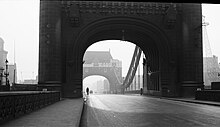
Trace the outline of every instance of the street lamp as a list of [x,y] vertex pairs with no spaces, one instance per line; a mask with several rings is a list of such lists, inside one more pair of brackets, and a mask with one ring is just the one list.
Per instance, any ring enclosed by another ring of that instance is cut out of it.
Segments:
[[0,67],[0,85],[2,85],[2,81],[3,79],[2,80],[3,76],[3,72],[4,68],[2,67]]
[[10,85],[9,84],[8,77],[9,76],[8,69],[8,60],[6,58],[5,62],[6,66],[6,72],[4,73],[6,80],[6,86]]

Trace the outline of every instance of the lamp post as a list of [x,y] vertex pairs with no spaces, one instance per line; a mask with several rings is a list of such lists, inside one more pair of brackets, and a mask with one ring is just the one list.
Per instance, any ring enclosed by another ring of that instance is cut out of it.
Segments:
[[9,84],[8,79],[9,74],[8,71],[8,60],[6,58],[5,62],[6,66],[6,70],[4,74],[6,79],[6,86],[10,85]]
[[4,68],[2,67],[0,67],[0,85],[2,85],[2,81],[3,79],[2,80],[3,76],[3,72]]

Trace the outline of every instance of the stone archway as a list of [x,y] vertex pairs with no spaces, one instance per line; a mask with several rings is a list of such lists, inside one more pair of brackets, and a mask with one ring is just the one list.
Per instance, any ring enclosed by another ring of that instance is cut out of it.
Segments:
[[83,78],[83,80],[88,77],[91,76],[97,75],[100,76],[104,77],[108,80],[109,84],[109,93],[117,93],[115,91],[118,89],[116,88],[118,84],[116,84],[118,83],[114,81],[118,80],[107,75],[91,74],[88,75],[84,75]]
[[61,89],[63,97],[82,97],[82,63],[83,55],[88,47],[94,43],[103,40],[118,40],[122,39],[122,30],[124,30],[124,36],[127,41],[133,42],[141,48],[147,57],[147,64],[152,71],[159,71],[158,75],[153,78],[153,85],[146,91],[154,95],[171,96],[191,96],[195,93],[195,89],[203,85],[202,38],[202,21],[201,4],[162,3],[132,2],[93,1],[58,1],[54,2],[46,1],[41,1],[40,38],[39,67],[39,84],[45,87],[54,87],[51,84],[57,83]]
[[[73,52],[70,54],[76,54],[73,56],[77,56],[77,58],[73,58],[72,61],[76,61],[81,62],[84,51],[91,45],[97,41],[111,39],[120,40],[122,36],[122,29],[124,32],[124,36],[125,40],[132,42],[139,46],[143,50],[146,55],[148,59],[148,66],[150,66],[152,71],[157,71],[162,72],[152,78],[152,86],[149,86],[149,93],[153,91],[159,95],[161,94],[161,84],[163,84],[161,79],[166,78],[171,76],[163,77],[165,71],[169,72],[169,68],[168,64],[170,57],[170,52],[169,48],[168,39],[164,35],[162,31],[153,24],[150,24],[138,19],[133,18],[133,19],[129,18],[115,17],[117,18],[106,19],[100,20],[95,22],[84,28],[80,33],[75,40],[79,45],[75,45],[75,42],[71,47],[74,49],[69,49]],[[82,76],[82,64],[79,63],[74,72],[78,72]],[[170,72],[165,74],[170,76]],[[148,92],[147,90],[146,88],[146,92]],[[70,70],[72,69],[67,69]],[[165,79],[168,80],[170,79]]]

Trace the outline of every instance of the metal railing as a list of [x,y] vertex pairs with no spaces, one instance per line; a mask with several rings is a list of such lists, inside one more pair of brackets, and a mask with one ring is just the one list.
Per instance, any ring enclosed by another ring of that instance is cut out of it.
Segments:
[[0,124],[2,124],[8,121],[18,117],[25,114],[36,110],[46,106],[50,104],[54,103],[60,100],[60,92],[54,91],[21,91],[17,92],[0,92]]

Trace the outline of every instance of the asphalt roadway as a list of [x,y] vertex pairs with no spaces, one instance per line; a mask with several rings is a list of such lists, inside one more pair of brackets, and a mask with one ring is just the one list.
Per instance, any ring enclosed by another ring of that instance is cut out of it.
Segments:
[[81,120],[80,126],[83,127],[220,127],[220,106],[214,106],[199,104],[190,103],[157,98],[148,97],[144,96],[118,95],[89,95],[87,98],[86,103],[84,107],[83,116]]

